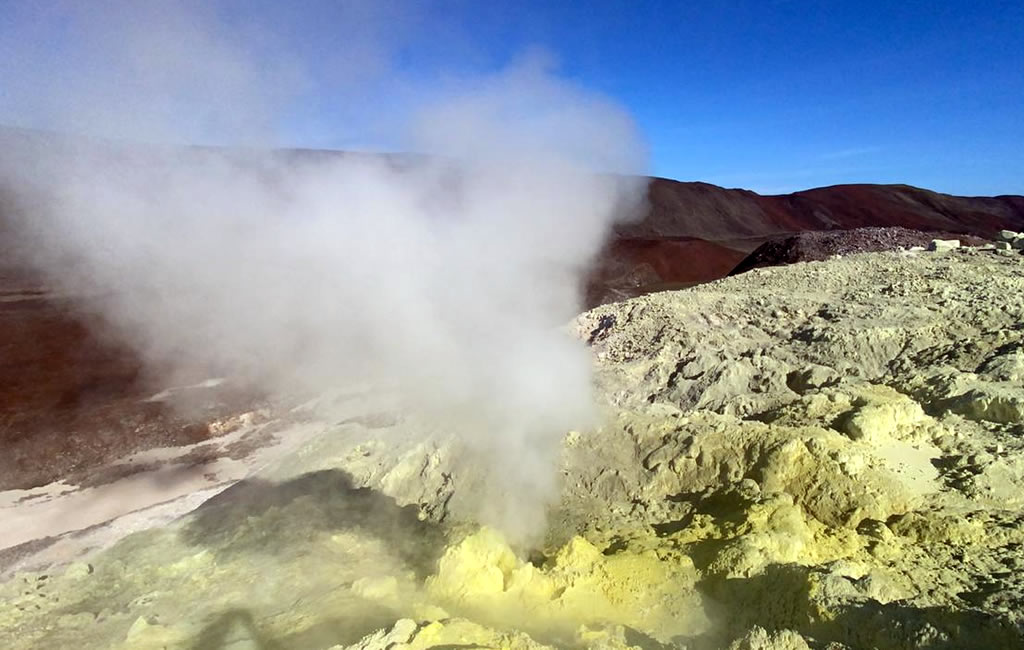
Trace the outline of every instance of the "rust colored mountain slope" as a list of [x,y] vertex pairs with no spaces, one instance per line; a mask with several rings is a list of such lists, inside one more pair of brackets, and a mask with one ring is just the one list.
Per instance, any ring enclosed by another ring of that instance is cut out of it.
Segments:
[[904,185],[838,185],[782,195],[764,196],[743,189],[727,189],[705,183],[674,181],[655,177],[648,186],[648,211],[643,219],[618,226],[609,245],[600,258],[586,287],[589,306],[665,288],[674,287],[721,278],[765,242],[782,241],[801,233],[876,228],[902,228],[929,233],[941,233],[991,239],[1001,229],[1024,231],[1024,196],[960,197]]
[[905,185],[841,185],[819,188],[783,195],[762,196],[748,190],[723,188],[704,183],[681,182],[657,178],[651,180],[648,193],[650,206],[647,216],[641,221],[620,226],[616,233],[622,238],[663,238],[692,237],[721,242],[739,239],[763,238],[804,231],[896,226],[919,230],[959,232],[991,238],[1002,228],[1024,229],[1024,196],[971,197],[952,196]]

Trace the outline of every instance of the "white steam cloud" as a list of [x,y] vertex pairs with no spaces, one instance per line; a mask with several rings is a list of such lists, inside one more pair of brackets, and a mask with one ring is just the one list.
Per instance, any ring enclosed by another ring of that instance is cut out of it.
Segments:
[[[556,490],[558,450],[565,431],[593,424],[588,353],[559,327],[579,309],[582,274],[601,246],[612,223],[637,207],[644,183],[617,173],[642,172],[645,153],[629,117],[613,104],[555,77],[541,59],[527,59],[493,75],[446,81],[429,93],[419,93],[399,124],[388,110],[388,125],[402,149],[430,154],[422,157],[326,156],[255,149],[212,150],[169,146],[187,140],[259,143],[274,142],[274,126],[316,71],[303,71],[295,58],[258,48],[214,12],[177,4],[104,2],[82,5],[40,4],[32,37],[56,19],[72,27],[83,54],[39,65],[24,42],[13,94],[0,103],[0,119],[35,125],[27,116],[44,116],[43,125],[122,139],[113,141],[65,141],[3,157],[0,180],[21,197],[20,226],[24,250],[58,282],[97,307],[154,367],[200,366],[218,369],[280,395],[312,394],[356,382],[382,387],[457,432],[488,466],[490,504],[479,515],[517,537],[536,531]],[[74,82],[60,88],[36,75],[52,68]],[[0,53],[9,55],[18,43],[5,42]]]

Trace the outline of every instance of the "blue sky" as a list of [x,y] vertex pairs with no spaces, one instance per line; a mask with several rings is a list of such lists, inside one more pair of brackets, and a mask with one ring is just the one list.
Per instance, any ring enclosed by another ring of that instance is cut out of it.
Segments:
[[[538,47],[559,62],[559,74],[619,101],[633,115],[650,144],[652,174],[685,180],[699,180],[771,193],[845,182],[901,182],[959,194],[1024,193],[1024,1],[842,2],[791,0],[674,2],[610,1],[576,2],[448,0],[379,0],[375,2],[224,0],[218,13],[223,20],[273,44],[309,72],[302,101],[292,106],[283,122],[290,144],[329,147],[386,147],[386,137],[360,131],[361,116],[381,113],[402,99],[395,83],[433,83],[439,76],[488,74]],[[29,0],[0,0],[15,9],[0,19],[0,38],[14,44],[40,3]],[[39,56],[48,57],[71,37],[51,26],[33,35]],[[0,101],[0,121],[28,123],[32,120],[4,108]]]
[[452,19],[472,23],[482,58],[494,65],[526,44],[537,43],[555,52],[568,76],[613,96],[629,108],[650,140],[654,174],[688,180],[701,180],[771,192],[845,182],[904,182],[959,194],[1024,193],[1024,2],[931,2],[727,1],[703,2],[534,2],[498,9],[452,11]]

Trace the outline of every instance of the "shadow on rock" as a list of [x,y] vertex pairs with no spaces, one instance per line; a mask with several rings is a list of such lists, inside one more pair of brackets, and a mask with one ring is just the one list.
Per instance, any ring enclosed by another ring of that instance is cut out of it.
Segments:
[[709,613],[717,623],[714,635],[692,640],[692,647],[701,649],[717,647],[754,626],[760,626],[771,632],[786,629],[794,630],[822,645],[835,642],[850,648],[875,648],[879,650],[940,650],[1024,647],[1024,625],[999,612],[944,606],[916,606],[905,601],[896,601],[885,604],[869,598],[847,600],[830,604],[822,599],[825,588],[814,569],[797,565],[781,564],[767,567],[763,573],[749,578],[710,577],[697,586],[705,596]]
[[218,554],[263,553],[279,553],[298,547],[325,533],[350,532],[379,539],[422,579],[433,572],[444,547],[444,534],[437,524],[420,520],[417,506],[399,507],[392,498],[364,487],[355,487],[350,475],[342,470],[333,469],[309,473],[279,484],[259,479],[244,480],[207,501],[191,515],[181,534],[186,543],[207,548]]
[[1024,627],[994,613],[973,609],[956,609],[947,606],[919,607],[897,602],[882,604],[876,601],[868,601],[856,606],[844,606],[833,621],[812,626],[810,632],[819,639],[840,641],[852,647],[873,647],[897,650],[956,650],[968,648],[986,649],[995,648],[1024,648]]
[[354,643],[375,630],[390,625],[395,619],[394,613],[382,607],[367,604],[357,612],[353,611],[350,616],[323,621],[293,634],[274,639],[262,629],[252,612],[242,608],[229,609],[215,616],[192,641],[187,650],[224,650],[230,648],[246,648],[252,650],[305,650],[309,648],[330,647],[338,644],[345,645]]
[[284,650],[284,646],[263,634],[250,611],[243,609],[231,609],[220,614],[214,621],[207,625],[190,646],[190,650],[217,650],[225,648],[238,642],[238,637],[242,636],[254,650]]

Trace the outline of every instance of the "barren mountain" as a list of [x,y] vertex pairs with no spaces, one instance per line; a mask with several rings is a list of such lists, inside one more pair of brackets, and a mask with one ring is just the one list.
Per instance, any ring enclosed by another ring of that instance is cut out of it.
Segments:
[[806,232],[839,231],[863,228],[898,227],[948,236],[967,235],[991,240],[1001,229],[1024,230],[1024,196],[958,197],[904,185],[842,185],[813,189],[785,195],[763,196],[747,190],[727,189],[704,183],[687,183],[658,178],[652,179],[648,189],[649,209],[641,220],[619,226],[592,280],[588,295],[592,304],[670,287],[687,286],[725,276],[759,246]]

